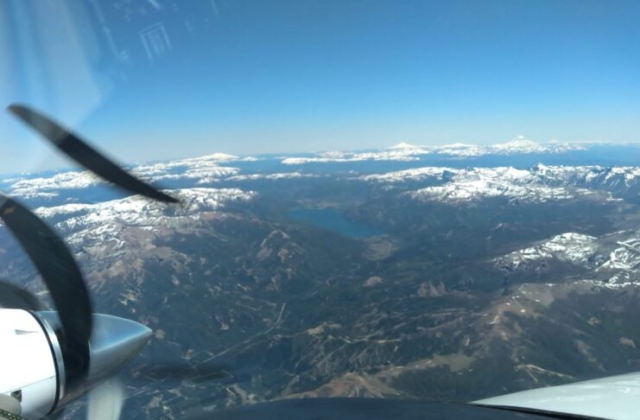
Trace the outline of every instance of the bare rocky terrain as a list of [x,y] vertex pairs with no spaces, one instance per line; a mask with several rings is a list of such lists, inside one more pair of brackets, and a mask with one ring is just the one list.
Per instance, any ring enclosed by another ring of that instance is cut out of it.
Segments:
[[[323,161],[284,161],[260,172],[257,161],[218,155],[135,167],[140,175],[163,184],[184,200],[182,206],[163,206],[134,197],[121,197],[85,173],[62,173],[5,180],[3,186],[33,208],[66,237],[88,280],[97,311],[139,320],[155,331],[150,344],[121,376],[128,388],[126,418],[181,417],[186,413],[275,399],[326,396],[354,396],[466,401],[524,389],[638,370],[640,361],[640,331],[636,326],[640,287],[640,210],[637,199],[640,171],[634,167],[535,165],[528,168],[427,166],[409,159],[414,167],[387,171],[388,161],[375,173],[351,170],[317,169]],[[1,276],[14,279],[47,299],[36,273],[4,227],[0,231]],[[161,366],[177,362],[191,366],[196,374],[187,380],[170,376]],[[82,411],[81,403],[67,413],[71,417]],[[327,165],[345,157],[322,157]],[[155,374],[142,367],[159,366]],[[416,156],[404,151],[401,158]]]

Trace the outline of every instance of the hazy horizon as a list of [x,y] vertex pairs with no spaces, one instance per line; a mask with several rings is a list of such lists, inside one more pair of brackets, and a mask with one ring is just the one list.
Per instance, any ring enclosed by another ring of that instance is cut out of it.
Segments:
[[[427,146],[454,143],[489,144],[509,142],[522,133],[534,141],[639,143],[640,129],[636,121],[640,108],[640,56],[636,42],[640,37],[640,3],[593,1],[427,1],[423,2],[283,0],[263,4],[249,1],[191,0],[187,2],[132,0],[136,7],[122,8],[118,2],[84,3],[61,1],[28,8],[19,0],[7,0],[0,9],[0,108],[19,101],[41,110],[78,131],[99,148],[125,162],[180,158],[218,152],[242,155],[383,148],[402,142]],[[0,172],[19,172],[63,167],[66,163],[6,112],[0,112]]]

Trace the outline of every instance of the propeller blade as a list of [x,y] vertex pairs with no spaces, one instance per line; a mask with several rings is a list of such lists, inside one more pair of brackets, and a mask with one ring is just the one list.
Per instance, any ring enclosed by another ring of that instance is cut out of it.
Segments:
[[122,409],[125,399],[125,392],[124,387],[118,379],[112,378],[91,391],[88,396],[87,420],[119,420]]
[[70,390],[83,381],[89,371],[90,354],[89,341],[92,331],[92,306],[88,291],[79,268],[71,253],[61,238],[46,223],[20,203],[6,195],[0,194],[0,217],[18,241],[24,250],[31,259],[49,290],[59,316],[64,336],[62,342],[66,376],[66,389]]
[[30,311],[41,311],[46,309],[39,299],[29,291],[25,290],[18,286],[5,280],[0,280],[0,307],[4,308],[19,309]]
[[164,193],[130,174],[108,159],[71,132],[44,115],[26,106],[20,105],[12,105],[7,108],[10,112],[46,138],[54,145],[72,159],[89,170],[106,180],[134,194],[140,194],[158,201],[168,203],[176,203],[180,201]]

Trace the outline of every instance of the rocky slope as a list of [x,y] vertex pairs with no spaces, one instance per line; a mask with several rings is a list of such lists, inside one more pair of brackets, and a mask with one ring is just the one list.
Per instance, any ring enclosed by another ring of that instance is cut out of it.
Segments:
[[[282,167],[252,172],[243,167],[257,163],[226,155],[137,166],[140,176],[165,183],[185,205],[162,206],[133,197],[105,196],[102,185],[86,173],[77,172],[4,180],[8,191],[37,206],[36,212],[65,236],[87,277],[97,310],[142,321],[155,331],[150,344],[123,375],[129,390],[127,418],[181,417],[188,412],[270,399],[312,396],[357,396],[468,400],[529,388],[638,369],[640,334],[633,321],[640,312],[640,234],[637,228],[640,212],[634,200],[638,170],[632,167],[536,166],[526,170],[503,166],[484,168],[421,167],[373,174],[282,172]],[[333,208],[350,220],[372,226],[384,234],[358,239],[286,217],[288,210]],[[4,228],[0,228],[0,273],[47,297],[34,271]],[[217,368],[221,375],[183,380],[142,368],[179,361],[202,373],[204,366]]]

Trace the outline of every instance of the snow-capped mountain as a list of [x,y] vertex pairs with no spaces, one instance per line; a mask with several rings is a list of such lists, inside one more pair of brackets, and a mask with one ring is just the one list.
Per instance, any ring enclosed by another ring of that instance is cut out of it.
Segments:
[[148,232],[148,246],[151,246],[152,238],[161,233],[163,227],[186,228],[204,221],[226,217],[221,211],[229,202],[248,202],[257,196],[255,192],[235,189],[191,188],[171,191],[172,194],[181,200],[181,204],[168,206],[161,203],[154,202],[139,196],[135,196],[93,204],[68,204],[50,207],[41,207],[35,210],[38,215],[55,224],[55,227],[65,235],[67,242],[79,252],[95,252],[99,250],[113,252],[127,248],[127,238],[131,236],[133,231],[137,232],[135,243],[140,246],[142,231]]
[[497,266],[508,269],[511,271],[517,271],[521,266],[533,261],[556,259],[563,262],[567,262],[576,265],[584,265],[588,263],[589,259],[595,255],[598,249],[597,241],[596,237],[573,232],[568,232],[563,234],[555,236],[534,246],[515,251],[493,260]]
[[585,146],[574,144],[556,142],[541,144],[527,139],[521,135],[514,140],[501,144],[496,144],[485,147],[485,154],[509,155],[510,154],[527,154],[531,153],[536,154],[559,153],[564,153],[569,151],[582,150],[586,150]]
[[521,200],[537,202],[543,202],[551,200],[567,200],[578,196],[586,196],[594,193],[586,188],[577,188],[567,182],[554,185],[534,170],[523,170],[510,167],[457,169],[453,168],[441,168],[427,167],[382,174],[362,176],[360,180],[389,183],[400,183],[408,181],[423,181],[434,180],[440,182],[440,185],[431,186],[408,192],[412,198],[425,201],[436,201],[452,203],[466,202],[489,197],[504,197],[514,200]]
[[620,199],[611,194],[631,195],[640,192],[640,168],[636,167],[570,166],[548,166],[539,164],[529,169],[517,169],[512,167],[470,168],[463,169],[443,167],[425,167],[372,175],[360,176],[359,180],[391,184],[400,184],[410,182],[430,182],[437,181],[439,185],[433,185],[411,192],[413,198],[424,200],[435,200],[447,202],[461,202],[487,197],[504,196],[510,198],[538,201],[553,200],[563,200],[578,196],[586,196],[598,191],[610,193],[608,200]]
[[444,167],[424,167],[420,168],[417,168],[380,174],[364,175],[357,178],[364,181],[372,181],[388,183],[399,183],[409,181],[423,181],[431,178],[434,179],[441,180],[446,176],[451,177],[459,173],[459,169]]
[[587,150],[583,145],[556,142],[541,144],[527,139],[523,136],[519,136],[515,139],[506,143],[487,145],[478,145],[459,143],[436,146],[420,146],[402,142],[387,149],[368,152],[335,152],[323,153],[310,157],[294,157],[282,159],[282,163],[288,165],[298,165],[310,163],[317,163],[371,161],[419,161],[421,156],[434,155],[457,157],[475,157],[487,155],[498,155],[502,156],[520,154],[552,154],[565,153],[570,151]]
[[[439,180],[445,182],[455,182],[484,181],[460,187],[464,191],[448,191],[449,187],[425,191],[420,196],[432,196],[461,197],[474,196],[480,190],[487,190],[487,195],[501,195],[503,190],[515,195],[532,195],[529,191],[511,187],[542,184],[552,187],[541,195],[564,197],[561,193],[553,188],[571,185],[580,188],[597,188],[613,192],[637,187],[640,193],[640,185],[637,181],[640,168],[625,166],[616,167],[594,166],[548,166],[540,164],[528,170],[505,167],[496,167],[488,169],[460,169],[460,163],[469,157],[471,166],[475,157],[487,155],[505,156],[505,163],[509,163],[514,155],[540,155],[541,159],[550,154],[558,155],[584,149],[583,145],[556,143],[538,144],[521,136],[510,142],[492,145],[475,145],[458,143],[440,146],[424,146],[401,143],[386,149],[361,152],[329,152],[312,155],[280,157],[274,156],[246,157],[217,153],[199,157],[133,165],[129,165],[130,170],[148,182],[159,182],[173,188],[183,188],[187,186],[225,186],[220,184],[226,182],[307,178],[319,176],[318,168],[306,168],[304,164],[323,163],[348,163],[368,162],[366,166],[368,173],[389,165],[414,168],[401,171],[364,175],[361,180],[391,183],[410,181]],[[73,200],[73,191],[100,186],[103,182],[87,171],[67,171],[48,176],[40,175],[22,175],[0,181],[0,187],[13,196],[30,200],[55,202],[57,198]],[[438,167],[425,167],[423,162],[436,156]],[[348,177],[357,178],[362,176],[352,171]],[[455,165],[439,165],[451,162]]]
[[227,203],[233,201],[248,201],[255,197],[256,193],[252,191],[243,191],[239,189],[190,188],[171,191],[174,196],[180,199],[181,203],[167,206],[166,204],[153,201],[140,196],[133,196],[117,200],[112,200],[94,204],[65,204],[60,206],[46,207],[40,207],[34,211],[43,218],[52,220],[65,219],[55,225],[65,231],[72,231],[78,226],[96,225],[113,220],[129,225],[150,226],[166,223],[169,218],[185,218],[196,219],[201,218],[203,213],[210,212],[220,209]]
[[[591,283],[595,286],[609,288],[619,288],[631,285],[636,286],[640,285],[640,231],[619,231],[597,237],[573,232],[569,232],[555,236],[527,247],[496,258],[491,260],[495,267],[508,273],[526,274],[535,272],[542,273],[550,273],[550,265],[555,262],[564,263],[576,269],[577,280]],[[550,276],[549,281],[555,280]]]
[[135,174],[143,178],[151,181],[174,180],[196,180],[198,184],[205,184],[217,182],[221,179],[240,173],[238,168],[226,166],[221,166],[222,162],[227,164],[238,161],[246,160],[233,155],[218,153],[195,158],[183,159],[171,161],[140,165],[133,168]]
[[57,174],[49,177],[39,177],[27,179],[20,179],[16,180],[10,184],[10,195],[23,198],[52,198],[58,196],[59,190],[73,190],[82,189],[104,183],[99,177],[88,171],[72,171]]
[[290,165],[299,165],[311,163],[341,163],[367,161],[415,161],[419,160],[419,155],[424,155],[432,153],[422,148],[403,148],[401,149],[395,149],[371,152],[333,152],[323,153],[313,157],[292,157],[283,159],[281,164]]
[[542,182],[549,184],[560,185],[571,185],[605,189],[611,191],[621,191],[630,188],[636,188],[640,186],[640,167],[622,166],[605,167],[603,166],[547,166],[542,164],[538,164],[531,169],[531,173],[535,176]]
[[640,167],[622,166],[607,167],[603,166],[550,166],[538,164],[528,169],[518,169],[511,167],[473,168],[461,169],[446,167],[424,167],[386,173],[367,175],[359,178],[363,180],[392,183],[399,183],[407,181],[420,181],[432,178],[440,179],[447,174],[454,181],[473,179],[498,179],[520,184],[535,183],[557,186],[573,185],[578,187],[597,188],[610,190],[618,188],[629,188],[640,184]]
[[319,174],[306,173],[298,172],[291,172],[287,173],[283,173],[261,174],[251,174],[230,176],[224,180],[229,181],[252,181],[264,179],[267,180],[297,179],[302,178],[316,178],[320,176]]
[[[483,164],[500,163],[495,167],[480,167],[477,159],[464,160],[464,154],[484,153],[490,147],[459,144],[427,149],[428,155],[454,156],[440,168],[421,163],[425,148],[404,143],[380,152],[312,155],[330,162],[339,159],[366,160],[367,164],[293,166],[274,156],[256,160],[217,154],[196,158],[129,166],[136,174],[182,200],[182,205],[164,205],[134,196],[119,198],[87,172],[70,171],[49,175],[26,175],[0,181],[0,188],[18,197],[58,231],[75,254],[100,311],[127,316],[153,327],[154,335],[142,364],[153,362],[153,354],[200,362],[221,353],[230,362],[229,373],[238,376],[230,393],[226,382],[213,392],[211,384],[202,384],[203,392],[187,387],[197,401],[215,395],[224,405],[254,394],[258,400],[326,391],[327,384],[340,396],[353,391],[339,380],[347,374],[376,380],[371,395],[378,395],[378,386],[415,399],[439,393],[471,401],[469,393],[486,386],[486,375],[501,376],[490,392],[501,392],[503,385],[548,385],[559,377],[636,366],[635,343],[640,343],[633,321],[640,282],[640,208],[637,202],[640,169],[632,167],[533,165],[546,150],[521,139],[492,149],[491,153],[529,153],[533,158],[486,159]],[[0,274],[40,292],[40,279],[7,230],[0,226]],[[139,395],[135,408],[153,414],[175,399],[175,384],[156,380],[151,391]],[[546,333],[566,340],[550,348]],[[199,319],[198,328],[184,328],[184,319]],[[472,386],[458,391],[461,374]],[[444,378],[444,386],[433,386],[433,378]],[[291,213],[300,209],[306,218],[294,218]]]
[[566,188],[552,187],[541,185],[519,185],[507,182],[495,182],[487,180],[472,180],[470,181],[455,182],[439,186],[428,187],[408,193],[413,199],[425,201],[435,201],[451,203],[467,202],[492,197],[505,197],[513,201],[542,202],[573,199],[578,195],[591,195],[591,191],[584,189],[570,191]]

